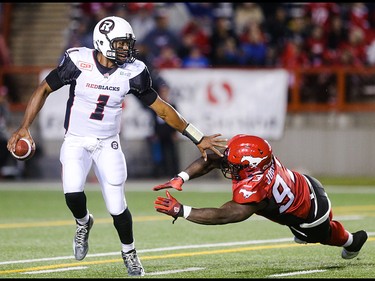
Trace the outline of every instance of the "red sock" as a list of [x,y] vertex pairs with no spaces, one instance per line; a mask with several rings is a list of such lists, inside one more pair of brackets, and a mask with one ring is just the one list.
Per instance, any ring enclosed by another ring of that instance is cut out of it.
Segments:
[[[321,243],[326,245],[335,246],[342,246],[347,242],[349,238],[349,234],[348,233],[340,222],[333,220],[331,220],[330,223],[331,232],[330,237],[326,243]],[[332,210],[330,213],[330,219],[333,219],[332,218]]]

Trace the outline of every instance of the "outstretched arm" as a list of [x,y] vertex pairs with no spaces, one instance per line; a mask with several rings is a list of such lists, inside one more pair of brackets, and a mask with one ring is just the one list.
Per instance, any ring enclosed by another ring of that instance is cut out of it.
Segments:
[[157,97],[155,101],[150,105],[150,108],[169,125],[177,130],[181,133],[186,136],[196,144],[201,153],[204,160],[207,160],[207,155],[206,150],[209,149],[215,153],[219,156],[223,156],[221,152],[218,148],[226,148],[227,139],[218,137],[222,134],[217,134],[206,136],[197,129],[194,125],[190,124],[181,116],[177,110],[168,103],[159,97]]
[[188,220],[195,223],[209,225],[213,225],[233,223],[244,221],[256,212],[259,206],[246,204],[239,204],[233,201],[228,201],[219,208],[192,208],[190,214],[185,218]]
[[214,169],[219,168],[220,168],[221,162],[224,159],[216,154],[208,154],[207,161],[206,161],[201,157],[197,159],[188,166],[185,170],[183,171],[189,175],[189,179],[192,179],[200,177],[208,173]]
[[216,168],[220,168],[221,162],[223,158],[215,154],[212,153],[207,155],[207,162],[201,157],[192,162],[187,168],[182,171],[177,175],[167,182],[153,187],[154,192],[155,191],[167,188],[174,188],[177,190],[181,191],[184,183],[190,179],[196,178],[204,175]]
[[183,205],[176,200],[167,190],[166,192],[167,198],[158,196],[154,203],[156,211],[172,216],[176,219],[179,217],[183,217],[190,221],[198,224],[211,225],[217,225],[240,222],[245,220],[255,213],[257,211],[265,207],[266,203],[262,202],[255,204],[240,204],[233,201],[228,201],[219,208],[193,208],[189,206]]

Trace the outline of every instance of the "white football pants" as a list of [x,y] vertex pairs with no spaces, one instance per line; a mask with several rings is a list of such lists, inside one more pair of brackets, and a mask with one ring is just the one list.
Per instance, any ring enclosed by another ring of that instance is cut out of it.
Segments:
[[62,181],[64,194],[84,191],[86,180],[92,166],[96,176],[101,186],[102,193],[108,212],[112,215],[119,215],[126,209],[127,205],[124,190],[124,184],[127,178],[127,169],[125,157],[122,151],[120,143],[119,134],[105,139],[98,139],[94,137],[83,137],[66,134],[60,152],[60,161],[62,165]]

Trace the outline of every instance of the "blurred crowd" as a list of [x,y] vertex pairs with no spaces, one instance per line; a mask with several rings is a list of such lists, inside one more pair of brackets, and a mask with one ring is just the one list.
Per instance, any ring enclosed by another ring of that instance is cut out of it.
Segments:
[[194,3],[119,3],[101,2],[99,3],[72,3],[72,22],[67,40],[67,47],[84,46],[93,48],[92,33],[95,24],[102,18],[109,15],[121,16],[131,24],[137,39],[136,47],[139,49],[141,58],[152,67],[158,68],[219,67],[311,67],[339,65],[358,66],[370,66],[375,64],[375,4],[358,2],[354,3],[264,3]]

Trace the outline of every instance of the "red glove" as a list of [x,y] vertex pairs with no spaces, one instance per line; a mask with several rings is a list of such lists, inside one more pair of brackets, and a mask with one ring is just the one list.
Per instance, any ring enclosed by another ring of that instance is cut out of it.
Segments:
[[166,198],[159,196],[157,198],[154,202],[154,206],[157,212],[164,213],[168,215],[173,217],[174,219],[173,223],[178,217],[182,217],[183,215],[183,205],[178,202],[167,190],[166,193],[167,198]]
[[182,186],[184,182],[184,181],[180,176],[176,176],[167,182],[163,184],[158,185],[153,187],[153,190],[156,191],[163,189],[170,188],[174,188],[179,191],[182,191]]

